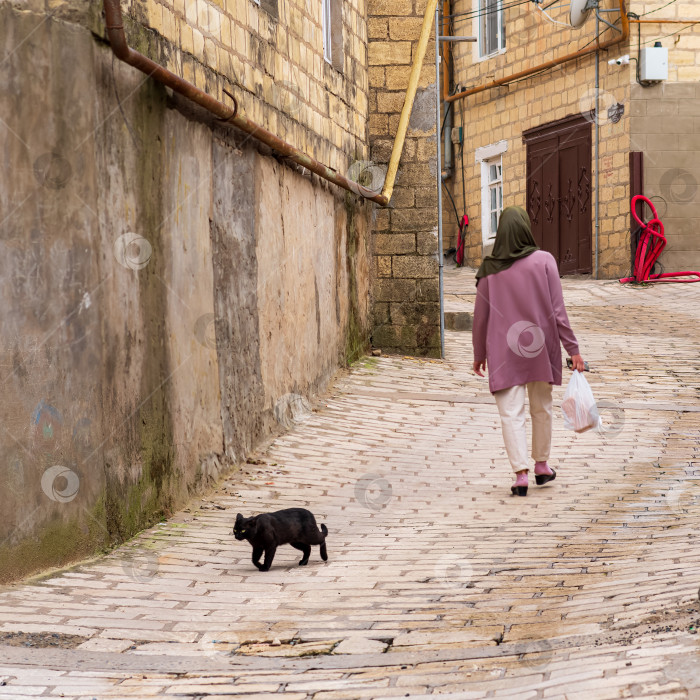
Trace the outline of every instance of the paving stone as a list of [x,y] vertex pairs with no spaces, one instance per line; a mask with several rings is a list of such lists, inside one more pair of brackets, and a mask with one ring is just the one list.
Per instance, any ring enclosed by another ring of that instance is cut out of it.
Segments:
[[41,696],[48,688],[41,686],[21,686],[13,685],[9,686],[0,687],[0,697],[6,697],[10,698],[14,697],[35,696]]
[[350,637],[340,642],[333,651],[334,654],[358,654],[383,653],[388,647],[387,643],[371,639],[367,639],[359,637]]
[[213,684],[205,682],[199,683],[195,683],[191,682],[178,685],[170,688],[165,692],[168,694],[191,694],[197,696],[211,696],[248,694],[246,695],[277,693],[280,684],[270,683],[251,683],[237,684],[232,682],[225,684]]
[[[697,589],[700,573],[695,542],[700,506],[700,302],[700,285],[669,285],[633,290],[616,282],[563,279],[571,323],[593,371],[587,376],[607,424],[607,432],[576,435],[563,430],[559,414],[564,387],[554,388],[555,422],[551,463],[558,471],[558,480],[542,488],[533,485],[524,500],[509,497],[510,474],[496,408],[486,383],[471,372],[471,333],[447,331],[445,361],[386,356],[360,362],[338,376],[307,420],[254,454],[262,464],[245,464],[208,495],[109,555],[37,583],[14,586],[0,592],[0,636],[14,632],[85,635],[85,643],[47,665],[52,649],[22,648],[22,664],[0,666],[0,697],[39,695],[83,698],[190,697],[319,700],[395,697],[498,698],[685,697],[700,684],[697,636],[687,631],[698,619]],[[309,507],[328,528],[329,562],[321,562],[316,548],[305,568],[292,547],[280,547],[270,572],[258,572],[250,561],[250,547],[230,537],[232,517],[294,506]],[[475,298],[474,271],[445,269],[446,309],[471,317]],[[154,556],[159,564],[141,580],[128,576],[123,563],[137,555]],[[216,502],[225,510],[201,508]],[[245,641],[247,655],[235,653]]]

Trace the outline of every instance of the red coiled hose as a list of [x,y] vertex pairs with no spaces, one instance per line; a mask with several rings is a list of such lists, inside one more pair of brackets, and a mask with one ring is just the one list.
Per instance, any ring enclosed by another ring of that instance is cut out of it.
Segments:
[[[620,279],[620,283],[665,282],[700,282],[700,272],[692,271],[651,274],[654,267],[665,247],[667,242],[664,231],[664,226],[658,217],[657,212],[652,202],[646,197],[642,195],[637,195],[632,198],[631,209],[632,216],[642,229],[636,251],[634,266],[634,276]],[[638,201],[643,201],[651,209],[653,216],[649,222],[642,222],[637,215],[636,206]],[[695,277],[692,279],[678,279],[684,277]]]

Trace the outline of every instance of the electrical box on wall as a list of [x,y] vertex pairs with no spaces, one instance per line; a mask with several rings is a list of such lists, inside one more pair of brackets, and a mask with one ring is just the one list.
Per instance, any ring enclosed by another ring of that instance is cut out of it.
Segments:
[[453,127],[451,131],[451,140],[453,144],[462,144],[462,127]]
[[650,82],[658,82],[668,80],[668,49],[663,47],[658,43],[653,47],[647,47],[641,49],[639,61],[640,80]]

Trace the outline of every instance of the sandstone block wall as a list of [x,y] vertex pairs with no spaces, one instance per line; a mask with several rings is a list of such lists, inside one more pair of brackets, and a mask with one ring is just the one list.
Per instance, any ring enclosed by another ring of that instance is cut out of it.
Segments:
[[[373,330],[371,343],[387,352],[436,357],[440,355],[437,237],[435,89],[434,45],[432,40],[428,47],[390,208],[376,211],[372,241]],[[369,128],[372,167],[384,169],[389,160],[426,6],[422,0],[370,0],[368,11],[370,111]]]
[[[669,49],[669,82],[677,82],[684,83],[700,81],[700,29],[698,25],[643,23],[641,27],[641,36],[642,46],[653,46],[656,39]],[[628,0],[628,9],[648,20],[662,20],[666,19],[677,20],[690,19],[697,22],[700,15],[698,4],[692,0],[682,0],[673,3],[661,2],[654,0]],[[630,45],[632,55],[636,56],[639,44],[638,37],[638,26],[633,24]]]
[[169,69],[225,102],[224,87],[235,96],[243,113],[254,121],[338,171],[346,173],[354,160],[366,160],[368,100],[366,0],[348,0],[333,5],[342,12],[340,32],[334,31],[334,49],[342,48],[342,58],[334,60],[340,71],[324,59],[322,37],[322,0],[265,0],[259,4],[252,0],[131,0],[122,11],[140,27],[150,28],[173,48],[161,54],[161,62]]
[[664,225],[668,243],[660,260],[666,271],[700,270],[700,247],[697,234],[700,224],[700,121],[697,117],[700,105],[700,83],[669,83],[646,89],[633,85],[631,126],[633,149],[644,152],[644,194],[652,200]]
[[[481,167],[475,160],[475,150],[505,140],[508,146],[502,157],[504,205],[526,206],[526,149],[522,139],[522,132],[571,115],[589,114],[594,105],[595,56],[587,56],[509,85],[472,96],[455,105],[455,125],[462,125],[464,136],[464,177],[467,197],[466,208],[470,219],[467,264],[475,266],[482,261],[481,190]],[[615,277],[629,270],[629,172],[628,168],[629,134],[629,73],[627,68],[608,65],[607,60],[629,52],[628,45],[620,45],[601,55],[600,175],[601,207],[599,244],[599,276]],[[531,3],[505,9],[506,51],[481,61],[476,54],[476,45],[458,44],[454,46],[455,84],[470,87],[512,74],[589,45],[595,34],[595,21],[590,19],[580,31],[557,26],[546,21]],[[453,194],[461,212],[463,202],[461,164],[457,146]],[[616,124],[608,117],[607,109],[617,103],[625,105],[625,113]],[[471,19],[458,25],[459,33],[478,35],[477,23]],[[473,9],[471,0],[457,0],[452,11],[461,12]],[[457,228],[453,218],[448,218],[447,235],[456,242]],[[608,0],[605,7],[612,7],[614,3]]]
[[[653,200],[664,224],[668,243],[661,260],[666,271],[700,269],[700,247],[697,236],[700,213],[700,153],[700,140],[698,116],[700,112],[700,25],[650,23],[641,25],[641,46],[653,46],[658,39],[669,51],[669,81],[652,87],[644,88],[633,82],[631,96],[631,150],[644,152],[644,193]],[[648,19],[698,19],[698,6],[691,2],[678,2],[662,7],[651,0],[633,0],[630,9]],[[639,45],[637,26],[633,25],[630,47],[631,56],[636,56]]]
[[[599,276],[607,279],[627,274],[630,268],[630,197],[628,151],[647,150],[650,156],[657,151],[673,152],[673,142],[656,141],[654,127],[648,130],[643,121],[630,122],[632,116],[641,119],[658,111],[651,96],[669,91],[673,82],[687,83],[699,79],[700,32],[697,26],[646,24],[641,25],[641,46],[652,46],[657,39],[669,49],[669,82],[662,87],[642,91],[636,83],[634,62],[628,67],[609,66],[608,60],[628,53],[636,57],[639,44],[638,27],[632,23],[630,41],[600,54],[601,91],[600,136],[600,195]],[[521,138],[522,131],[571,115],[589,112],[593,106],[595,58],[590,56],[563,65],[505,87],[467,98],[462,105],[456,105],[455,124],[464,128],[465,183],[467,194],[466,210],[469,214],[468,263],[476,266],[482,260],[481,203],[481,173],[473,155],[477,148],[506,139],[509,149],[503,154],[504,204],[526,205],[526,151]],[[534,6],[529,4],[505,9],[506,51],[491,58],[479,59],[474,46],[455,45],[455,83],[470,87],[504,76],[589,45],[596,31],[593,18],[578,31],[554,26],[544,20]],[[691,19],[697,15],[697,8],[691,3],[673,3],[657,12],[660,3],[650,0],[632,0],[626,3],[628,10],[651,19]],[[680,117],[682,112],[694,109],[694,92],[683,105],[676,101],[677,94],[669,92],[668,115]],[[458,152],[452,191],[460,209],[462,202],[462,177]],[[675,136],[694,138],[694,125],[676,120],[673,124]],[[617,103],[625,107],[623,116],[616,124],[608,115],[608,109]],[[470,19],[459,24],[459,33],[478,33],[476,22]],[[473,10],[471,0],[457,0],[452,12]],[[451,238],[456,243],[457,227],[452,219],[447,219]],[[649,171],[650,187],[662,175]],[[603,7],[614,7],[618,3],[608,0]],[[691,242],[676,242],[687,249]]]

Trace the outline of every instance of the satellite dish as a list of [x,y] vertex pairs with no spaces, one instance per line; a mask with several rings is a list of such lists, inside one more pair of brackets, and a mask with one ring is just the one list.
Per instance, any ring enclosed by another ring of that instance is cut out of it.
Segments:
[[589,0],[571,0],[570,6],[569,21],[572,28],[580,28],[587,20],[592,8],[589,5]]

